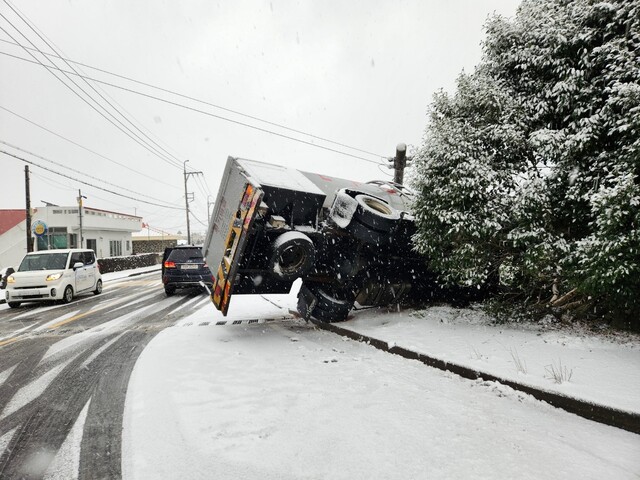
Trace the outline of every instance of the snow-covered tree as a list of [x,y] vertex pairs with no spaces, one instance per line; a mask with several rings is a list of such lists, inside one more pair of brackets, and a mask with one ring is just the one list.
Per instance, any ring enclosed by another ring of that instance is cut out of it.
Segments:
[[417,248],[431,257],[435,267],[446,281],[480,286],[497,273],[497,281],[529,297],[553,303],[570,291],[576,300],[630,318],[640,310],[640,247],[638,231],[640,204],[640,3],[626,0],[599,2],[587,0],[524,0],[513,20],[497,16],[488,21],[483,60],[472,75],[462,75],[453,98],[439,92],[434,98],[417,169],[417,189],[422,193],[416,205],[419,231],[415,239]]

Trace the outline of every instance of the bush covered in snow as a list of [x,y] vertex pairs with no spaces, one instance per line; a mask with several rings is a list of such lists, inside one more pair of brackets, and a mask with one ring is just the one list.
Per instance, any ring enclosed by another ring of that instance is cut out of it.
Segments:
[[621,0],[611,2],[539,0],[524,0],[513,20],[496,16],[487,21],[483,60],[473,73],[460,75],[454,95],[439,91],[433,99],[423,143],[417,155],[415,186],[420,193],[415,206],[419,230],[414,239],[417,249],[429,257],[445,283],[507,290],[532,303],[578,313],[608,317],[640,326],[640,30],[640,4]]

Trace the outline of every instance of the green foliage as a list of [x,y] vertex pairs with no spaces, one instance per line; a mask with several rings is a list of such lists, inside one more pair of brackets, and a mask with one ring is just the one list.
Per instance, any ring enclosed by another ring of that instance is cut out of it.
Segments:
[[420,194],[415,206],[419,230],[414,239],[417,249],[430,257],[433,266],[445,282],[471,286],[494,285],[539,301],[550,301],[553,293],[559,294],[576,288],[584,301],[592,299],[600,310],[637,321],[640,314],[640,96],[640,5],[631,1],[594,2],[590,1],[524,0],[513,21],[497,16],[488,21],[483,60],[472,75],[460,75],[455,95],[435,94],[423,143],[418,154],[416,188]]

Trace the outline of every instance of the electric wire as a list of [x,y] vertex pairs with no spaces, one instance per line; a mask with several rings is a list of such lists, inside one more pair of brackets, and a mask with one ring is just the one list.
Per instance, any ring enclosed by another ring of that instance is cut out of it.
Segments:
[[1,149],[0,148],[0,153],[24,162],[55,174],[78,182],[118,196],[134,200],[138,202],[168,209],[181,210],[183,208],[173,206],[163,205],[151,202],[117,192],[105,188],[70,176],[47,167],[30,160],[24,158]]
[[[70,59],[63,59],[71,63],[132,82],[186,99],[244,117],[299,134],[303,135],[352,150],[371,155],[376,157],[385,158],[385,156],[326,138],[293,128],[255,116],[248,114],[184,94],[183,94],[126,76],[80,62],[74,61]],[[2,43],[14,44],[4,39],[0,39]]]
[[[86,76],[86,79],[151,99],[214,118],[275,136],[303,144],[360,160],[378,165],[382,165],[382,161],[376,161],[346,152],[308,141],[287,135],[243,122],[219,115],[153,95],[95,78]],[[37,62],[18,56],[4,52],[0,52],[0,54],[31,63]],[[72,72],[66,71],[69,75],[77,75]],[[62,70],[58,67],[46,67],[49,68],[56,68]],[[382,159],[387,157],[379,157]]]
[[[46,38],[34,27],[33,22],[24,15],[7,0],[4,0],[11,10],[48,46],[50,50],[54,52],[54,56],[61,59],[73,72],[83,79],[86,84],[119,115],[153,144],[169,156],[173,158],[176,163],[181,161],[174,156],[147,135],[121,112],[95,88],[92,84],[82,77],[74,67],[62,56],[58,52]],[[29,41],[43,57],[47,58],[52,65],[55,65],[44,52],[37,48],[17,27],[7,20],[10,25],[20,33],[23,37]],[[87,95],[98,104],[99,102]]]
[[51,134],[101,158],[137,174],[144,176],[144,177],[174,188],[179,188],[175,185],[173,185],[156,178],[152,177],[147,174],[134,169],[122,163],[116,161],[84,146],[49,129],[21,115],[7,108],[0,105],[0,109],[5,111]]
[[87,177],[93,180],[97,180],[113,187],[115,187],[128,192],[137,194],[155,201],[162,202],[163,200],[152,197],[118,185],[85,173],[55,161],[34,153],[22,148],[7,142],[0,140],[0,144],[2,144],[19,151],[30,155],[39,159],[55,165],[59,167],[65,168],[73,172]]
[[[169,164],[177,168],[178,164],[174,161],[163,156],[128,127],[112,113],[97,101],[70,77],[70,75],[84,77],[76,72],[70,72],[63,69],[52,63],[52,66],[45,65],[34,55],[30,51],[24,50],[36,61],[29,61],[32,63],[36,63],[45,68],[59,81],[75,95],[110,123],[141,146],[160,159]],[[48,59],[26,36],[1,13],[0,16],[29,42],[35,47],[35,49]],[[95,104],[93,104],[56,74],[53,70],[58,70],[79,90]],[[26,48],[16,40],[4,27],[0,26],[0,29],[17,43],[24,48]],[[99,106],[103,111],[99,110]]]

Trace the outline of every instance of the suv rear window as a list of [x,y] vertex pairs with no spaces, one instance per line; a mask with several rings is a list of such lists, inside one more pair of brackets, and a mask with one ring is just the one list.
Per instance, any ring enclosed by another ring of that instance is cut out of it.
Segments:
[[167,259],[176,263],[204,263],[202,252],[200,248],[195,248],[191,249],[175,249],[171,251]]

